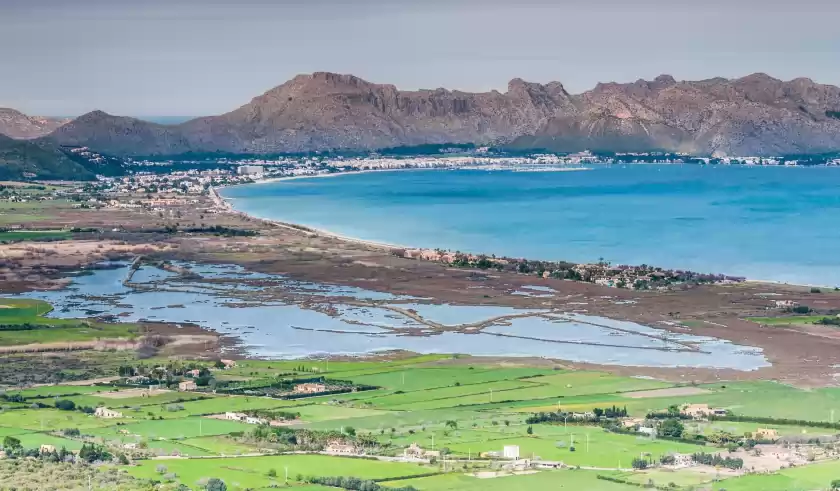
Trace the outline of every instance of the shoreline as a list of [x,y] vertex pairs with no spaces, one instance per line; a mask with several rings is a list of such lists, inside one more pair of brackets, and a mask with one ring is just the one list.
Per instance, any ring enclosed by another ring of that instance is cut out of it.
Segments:
[[[283,228],[315,234],[319,236],[389,251],[393,249],[420,250],[434,250],[434,248],[419,247],[364,239],[331,231],[326,229],[287,221],[259,217],[237,209],[231,204],[236,198],[225,198],[219,193],[218,189],[303,179],[308,179],[334,177],[352,174],[361,174],[383,172],[450,170],[452,169],[416,168],[414,169],[388,169],[355,171],[303,176],[292,176],[264,179],[249,183],[238,184],[230,186],[217,186],[208,188],[212,199],[225,210],[255,220],[259,220]],[[772,280],[744,277],[742,282],[746,283],[793,287],[798,288],[819,288],[833,291],[837,286],[805,283],[794,283]],[[464,254],[476,256],[491,255],[486,253],[474,253],[468,252]],[[520,258],[528,260],[549,262],[548,260],[538,259]],[[674,270],[678,268],[662,268]]]
[[[232,198],[226,198],[219,194],[216,187],[210,187],[208,191],[211,195],[211,197],[224,211],[240,215],[254,220],[258,220],[282,228],[303,232],[313,233],[320,236],[347,242],[385,250],[398,249],[412,249],[413,247],[363,239],[337,233],[324,229],[313,227],[306,225],[255,216],[234,208],[231,202]],[[277,178],[277,180],[286,180],[293,179],[322,177],[320,176],[293,176],[289,178]],[[330,177],[336,175],[344,175],[343,174],[328,174],[323,177]],[[240,185],[257,184],[255,183],[249,183]],[[381,172],[379,171],[364,171],[367,172]]]

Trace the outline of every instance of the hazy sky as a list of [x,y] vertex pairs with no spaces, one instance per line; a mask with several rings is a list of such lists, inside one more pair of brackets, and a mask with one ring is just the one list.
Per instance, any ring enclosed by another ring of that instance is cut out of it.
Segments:
[[513,77],[540,82],[559,80],[572,92],[586,91],[599,81],[629,81],[669,73],[680,79],[742,76],[759,70],[784,79],[806,76],[820,82],[840,85],[840,0],[695,0],[559,0],[555,1],[453,0],[0,0],[0,106],[14,107],[32,115],[77,115],[97,108],[119,115],[204,115],[228,111],[301,72],[330,71],[355,74],[373,82],[392,83],[404,89],[446,87],[473,91],[504,88]]

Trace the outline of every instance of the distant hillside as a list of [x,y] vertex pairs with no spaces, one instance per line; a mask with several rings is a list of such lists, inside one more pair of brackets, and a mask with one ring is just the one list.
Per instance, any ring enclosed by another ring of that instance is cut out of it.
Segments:
[[56,146],[47,143],[13,139],[0,134],[0,180],[31,179],[54,180],[87,180],[95,178],[95,174],[83,164],[71,158]]
[[517,148],[545,148],[558,151],[598,150],[611,151],[669,150],[701,154],[751,155],[806,154],[840,151],[840,88],[801,78],[785,82],[760,73],[733,80],[718,78],[700,81],[677,81],[668,75],[627,84],[605,83],[579,95],[569,94],[559,82],[539,84],[513,79],[505,92],[472,93],[442,89],[401,91],[392,85],[374,84],[354,76],[321,72],[297,77],[253,99],[250,103],[226,114],[195,119],[176,125],[163,125],[94,111],[62,126],[46,138],[60,144],[83,145],[113,155],[158,155],[190,152],[271,153],[339,149],[369,150],[390,147],[444,143],[509,144]]
[[7,108],[0,108],[0,134],[17,139],[31,139],[41,137],[50,133],[62,125],[70,121],[69,119],[61,119],[33,116],[28,116],[16,110]]

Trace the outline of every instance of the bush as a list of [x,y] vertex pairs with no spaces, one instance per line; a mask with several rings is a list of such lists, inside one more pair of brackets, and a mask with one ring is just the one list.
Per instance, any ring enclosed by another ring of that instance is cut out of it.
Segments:
[[76,406],[72,400],[55,400],[55,407],[60,410],[70,411],[75,410]]
[[205,487],[206,491],[227,491],[227,487],[225,483],[221,479],[215,478],[210,478],[207,482]]
[[648,466],[648,462],[644,459],[636,457],[631,461],[631,465],[633,469],[639,470],[643,470],[647,468]]

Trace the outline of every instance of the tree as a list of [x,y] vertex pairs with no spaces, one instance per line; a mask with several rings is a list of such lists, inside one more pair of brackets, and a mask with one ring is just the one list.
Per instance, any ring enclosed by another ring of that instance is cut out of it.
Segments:
[[840,490],[840,479],[834,479],[836,480],[832,480],[830,484],[830,489],[833,491]]
[[526,432],[528,435],[532,435],[533,434],[533,430],[532,426],[529,425],[527,428]]
[[221,479],[215,478],[210,478],[207,482],[205,487],[206,491],[227,491],[227,487],[225,483]]
[[167,471],[167,467],[164,465],[160,465],[160,464],[156,466],[156,471],[157,473],[162,475],[166,473]]
[[76,406],[74,402],[71,400],[58,400],[56,401],[55,402],[55,407],[61,410],[70,411],[74,410]]
[[354,436],[356,435],[356,431],[354,427],[349,427],[349,426],[344,428],[344,433],[350,436]]
[[456,421],[452,420],[448,420],[445,422],[445,426],[453,429],[457,429],[458,427],[458,425]]
[[633,469],[639,470],[643,470],[647,468],[649,463],[645,460],[641,458],[636,457],[631,461],[631,465]]
[[659,434],[666,437],[677,438],[681,438],[684,431],[684,426],[679,420],[675,419],[669,419],[661,423],[659,430]]
[[119,464],[124,465],[129,465],[130,463],[128,459],[125,454],[120,454],[118,458],[118,460]]
[[17,438],[10,436],[6,436],[3,441],[3,448],[7,450],[16,450],[21,448],[21,441]]
[[273,478],[274,478],[277,476],[277,472],[276,470],[272,468],[267,472],[267,476]]

